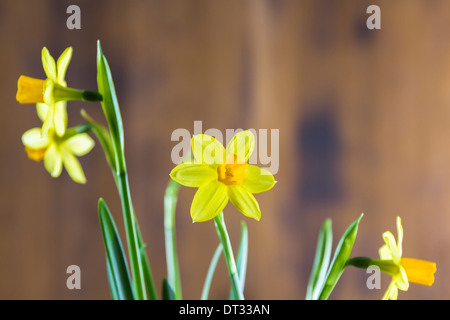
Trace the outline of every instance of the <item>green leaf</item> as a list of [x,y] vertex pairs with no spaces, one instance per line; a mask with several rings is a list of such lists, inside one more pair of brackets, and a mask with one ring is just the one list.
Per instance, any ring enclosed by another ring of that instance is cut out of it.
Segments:
[[325,278],[330,261],[332,248],[332,224],[331,219],[326,219],[320,231],[313,266],[311,273],[310,278],[307,289],[306,300],[317,300],[320,290],[324,284]]
[[134,300],[134,295],[129,274],[126,260],[119,235],[113,219],[107,206],[103,199],[99,199],[99,219],[104,241],[107,259],[107,263],[108,277],[110,281],[110,287],[112,290],[112,297],[121,300]]
[[[248,254],[248,229],[245,221],[241,221],[241,235],[239,247],[236,262],[237,269],[242,292],[244,291],[245,282],[247,266]],[[229,300],[239,300],[234,290],[230,290]]]
[[168,278],[164,278],[163,281],[163,287],[162,292],[163,300],[175,300],[175,296],[174,291],[167,279]]
[[217,264],[222,252],[222,246],[220,243],[214,254],[209,267],[203,288],[201,296],[201,300],[207,300],[208,298],[209,293],[212,280]]
[[114,279],[114,276],[111,270],[111,264],[109,260],[108,256],[106,256],[107,271],[108,281],[110,289],[111,296],[113,300],[120,300],[119,297],[118,291],[116,285],[116,283]]
[[328,271],[324,285],[321,291],[319,296],[319,300],[326,300],[329,296],[334,288],[346,266],[347,259],[349,258],[356,237],[359,224],[364,214],[361,214],[358,219],[353,222],[348,228],[341,238],[335,251],[334,257]]
[[159,298],[158,297],[154,283],[153,275],[151,269],[150,263],[146,252],[146,246],[143,242],[141,234],[138,226],[136,226],[138,232],[139,248],[140,246],[139,253],[140,255],[143,268],[143,272],[145,285],[147,291],[147,295],[150,300],[156,300]]
[[122,152],[124,149],[123,125],[119,106],[111,73],[108,63],[102,52],[100,41],[97,42],[97,78],[98,88],[103,97],[102,106],[111,134],[112,145],[116,152]]

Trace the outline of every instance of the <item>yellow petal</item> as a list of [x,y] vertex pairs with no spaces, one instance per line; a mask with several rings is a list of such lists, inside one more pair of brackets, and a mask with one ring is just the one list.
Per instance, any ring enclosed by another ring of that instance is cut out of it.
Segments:
[[396,285],[396,281],[393,279],[390,283],[387,290],[384,295],[382,299],[383,300],[397,300],[398,296],[398,289]]
[[431,286],[434,282],[434,274],[436,271],[436,263],[431,262],[417,259],[407,258],[401,258],[401,265],[404,269],[406,273],[407,278],[410,282],[417,283],[423,285]]
[[403,291],[407,291],[409,287],[409,283],[407,275],[404,268],[401,265],[399,269],[400,273],[397,279],[396,284],[399,289]]
[[385,243],[379,250],[380,259],[385,260],[393,260],[391,252],[388,246]]
[[49,137],[45,135],[43,137],[41,134],[41,129],[39,128],[32,128],[24,133],[22,136],[22,141],[25,146],[32,149],[38,149],[47,148],[50,142],[50,141]]
[[49,110],[49,106],[44,103],[37,103],[36,105],[36,109],[39,119],[43,122],[44,122],[47,116],[47,114]]
[[55,102],[54,107],[53,123],[54,125],[55,131],[60,138],[64,135],[67,125],[67,112],[66,108],[67,102],[65,101]]
[[217,179],[217,172],[211,167],[207,165],[190,163],[182,163],[173,169],[170,174],[171,178],[182,185],[190,187],[200,187],[212,181]]
[[246,176],[241,185],[243,187],[252,193],[258,193],[266,191],[272,188],[275,184],[275,180],[273,175],[269,171],[265,170],[253,165],[248,165],[246,168]]
[[391,253],[392,259],[394,262],[394,263],[398,265],[400,263],[400,259],[401,257],[399,252],[398,251],[398,247],[397,247],[395,239],[393,235],[390,231],[386,231],[388,232],[383,233],[383,238]]
[[45,101],[43,96],[45,80],[32,78],[27,76],[21,75],[18,80],[18,88],[16,96],[16,100],[21,104],[36,103],[41,103]]
[[59,177],[61,173],[62,169],[62,158],[60,153],[56,146],[53,144],[51,144],[46,153],[44,159],[44,163],[46,170],[50,173],[52,177]]
[[57,64],[57,79],[56,79],[58,83],[65,85],[65,77],[66,71],[71,60],[73,51],[72,47],[67,47],[64,51],[60,56],[58,59]]
[[233,154],[237,156],[238,161],[242,161],[242,163],[247,162],[254,149],[255,140],[252,132],[247,130],[246,131],[242,131],[235,134],[231,141],[227,144],[226,151],[226,155],[228,160],[229,154]]
[[225,150],[222,144],[213,137],[208,135],[203,134],[199,134],[192,137],[191,142],[191,146],[194,157],[197,163],[201,163],[209,165],[216,166],[225,163]]
[[54,91],[55,85],[55,81],[50,78],[47,78],[44,83],[44,87],[43,88],[44,90],[43,95],[43,99],[46,104],[50,106],[54,105],[55,101]]
[[70,151],[66,150],[66,148],[62,148],[62,157],[64,165],[67,171],[70,176],[75,182],[83,184],[86,183],[86,178],[80,163],[78,160]]
[[46,47],[45,46],[42,50],[42,62],[44,70],[48,78],[53,79],[51,80],[56,81],[56,67],[55,62],[53,58]]
[[91,151],[95,144],[94,140],[86,133],[81,133],[83,134],[79,134],[75,135],[64,142],[64,147],[68,150],[73,154],[77,156],[82,156],[86,154]]
[[403,234],[403,230],[401,222],[401,219],[398,215],[396,220],[397,230],[397,247],[398,253],[401,258],[402,255],[402,248]]
[[54,106],[49,106],[47,110],[47,113],[41,130],[41,134],[43,135],[47,135],[51,128],[53,131],[54,125],[54,120],[53,122],[54,116]]
[[194,222],[199,222],[206,221],[212,219],[220,213],[224,209],[228,202],[227,187],[223,184],[216,181],[212,181],[207,184],[200,187],[197,191],[194,197],[191,207],[191,217]]
[[228,193],[230,200],[235,207],[242,213],[246,216],[255,219],[259,221],[261,217],[261,213],[258,202],[253,195],[241,186],[228,186]]

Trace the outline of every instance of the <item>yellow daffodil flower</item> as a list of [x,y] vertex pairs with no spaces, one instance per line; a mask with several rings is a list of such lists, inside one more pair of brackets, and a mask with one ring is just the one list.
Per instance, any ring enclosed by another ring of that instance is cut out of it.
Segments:
[[190,187],[198,187],[191,206],[191,217],[195,223],[212,219],[222,212],[229,200],[244,215],[259,221],[261,216],[259,205],[253,194],[269,190],[274,186],[275,182],[273,175],[268,171],[247,163],[254,148],[254,137],[251,131],[241,131],[234,136],[225,149],[222,144],[213,137],[202,134],[193,136],[191,140],[191,146],[194,157],[194,161],[182,163],[175,167],[170,174],[171,178],[182,185]]
[[17,101],[22,104],[39,103],[46,103],[50,108],[42,128],[42,135],[45,135],[52,126],[59,137],[63,137],[67,123],[67,118],[66,105],[68,100],[77,100],[100,101],[102,96],[95,92],[84,90],[80,90],[67,87],[65,79],[65,75],[72,56],[72,47],[66,48],[56,62],[45,46],[42,50],[42,62],[45,73],[47,77],[45,80],[32,78],[24,75],[20,76],[18,82],[18,90],[16,96]]
[[45,46],[42,50],[42,63],[47,79],[45,80],[37,79],[22,75],[18,81],[18,89],[16,97],[17,101],[21,103],[46,103],[50,108],[42,128],[42,134],[45,135],[52,126],[59,137],[63,136],[67,125],[66,99],[60,100],[59,96],[65,96],[64,90],[67,86],[65,79],[65,74],[71,59],[73,51],[71,47],[65,49],[56,63]]
[[402,258],[402,252],[403,230],[400,217],[397,217],[397,225],[398,241],[396,242],[392,233],[388,231],[383,234],[383,238],[386,243],[379,250],[380,258],[383,261],[388,260],[393,263],[394,267],[390,267],[387,271],[382,269],[380,270],[387,272],[393,276],[392,280],[382,300],[396,300],[398,296],[398,290],[407,291],[409,287],[409,282],[417,283],[423,285],[431,286],[434,281],[434,274],[436,271],[436,264],[432,262],[417,259],[407,258]]
[[[41,128],[33,128],[25,132],[22,137],[22,141],[29,158],[35,161],[39,161],[43,160],[46,170],[50,173],[52,177],[59,177],[62,171],[63,164],[72,179],[78,183],[86,183],[86,178],[82,168],[76,156],[82,156],[88,153],[94,147],[94,141],[87,133],[70,134],[68,129],[63,137],[59,137],[51,126],[45,135],[41,135]],[[38,113],[41,118],[45,118],[50,109],[46,104],[38,104]]]

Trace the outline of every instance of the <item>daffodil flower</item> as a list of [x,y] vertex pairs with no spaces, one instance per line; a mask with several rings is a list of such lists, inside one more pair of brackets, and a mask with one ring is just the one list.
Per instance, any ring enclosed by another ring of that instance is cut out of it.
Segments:
[[47,77],[45,80],[29,77],[23,75],[19,77],[18,84],[18,90],[16,96],[17,101],[22,104],[41,103],[47,104],[50,108],[42,128],[41,134],[45,135],[50,128],[54,127],[56,133],[59,137],[63,137],[67,123],[66,100],[77,100],[100,101],[102,96],[95,92],[84,90],[80,90],[67,87],[65,79],[66,71],[71,59],[73,51],[71,47],[65,49],[56,63],[54,59],[50,54],[47,48],[42,48],[42,61],[44,70]]
[[[401,223],[401,218],[397,216],[397,228],[398,240],[396,241],[392,233],[388,231],[383,234],[383,238],[385,243],[379,250],[380,260],[381,258],[380,269],[392,275],[392,280],[386,292],[383,297],[383,300],[396,300],[398,296],[398,290],[407,291],[409,287],[409,282],[430,286],[434,283],[434,274],[436,271],[436,264],[432,262],[417,259],[407,258],[402,258],[402,252],[403,230]],[[382,262],[390,262],[386,264]]]
[[[78,183],[86,183],[86,178],[77,157],[87,154],[94,147],[94,140],[86,133],[79,133],[71,134],[68,129],[63,137],[59,137],[51,126],[45,135],[41,135],[41,128],[33,128],[25,132],[22,137],[22,141],[29,158],[35,161],[39,161],[43,160],[46,170],[50,173],[52,177],[59,177],[62,171],[63,164],[72,179]],[[41,118],[45,118],[50,111],[48,106],[44,104],[38,104],[38,113]]]
[[182,163],[175,167],[170,174],[171,178],[182,185],[190,187],[198,187],[191,206],[191,216],[194,222],[199,222],[213,219],[225,208],[229,200],[244,215],[258,220],[262,217],[259,205],[253,194],[269,190],[274,186],[275,182],[273,175],[268,171],[247,163],[254,148],[254,137],[251,131],[241,131],[234,136],[225,149],[222,144],[213,137],[203,134],[192,136],[191,145],[194,157],[194,161]]

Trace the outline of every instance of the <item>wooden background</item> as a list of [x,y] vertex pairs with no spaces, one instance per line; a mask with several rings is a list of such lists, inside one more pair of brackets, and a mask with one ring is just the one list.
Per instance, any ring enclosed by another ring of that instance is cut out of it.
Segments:
[[[20,105],[15,101],[16,81],[21,74],[44,78],[40,55],[43,45],[56,57],[69,45],[75,50],[66,78],[69,86],[96,90],[96,39],[100,39],[112,70],[124,122],[127,159],[132,196],[158,287],[166,273],[163,228],[163,196],[169,173],[174,166],[169,156],[176,143],[170,140],[172,131],[181,127],[193,132],[194,120],[203,120],[203,129],[216,128],[221,130],[238,128],[279,129],[280,166],[275,189],[257,196],[263,213],[260,223],[247,219],[229,205],[224,215],[236,250],[241,219],[245,219],[250,230],[249,259],[245,296],[250,299],[304,299],[318,232],[325,218],[333,218],[334,246],[349,224],[365,212],[352,254],[377,257],[384,230],[395,231],[395,216],[402,216],[404,229],[404,255],[437,262],[436,283],[430,288],[412,284],[408,292],[399,294],[401,299],[449,299],[450,227],[450,2],[446,0],[387,1],[337,0],[244,0],[64,1],[0,0],[0,68],[1,72],[0,163],[0,299],[109,299],[104,251],[97,215],[97,199],[102,196],[111,208],[123,236],[122,216],[117,192],[99,144],[81,161],[89,183],[77,186],[64,171],[60,179],[52,179],[41,164],[27,160],[20,138],[27,129],[40,125],[33,105]],[[198,299],[210,260],[218,242],[213,222],[191,224],[189,209],[195,189],[181,188],[177,216],[177,230],[184,298]],[[330,299],[380,299],[390,279],[382,274],[382,290],[367,290],[365,270],[347,269]],[[69,103],[69,126],[81,123],[80,108],[104,123],[100,104]],[[226,299],[230,284],[222,258],[212,286],[211,299]],[[381,6],[382,30],[369,31],[365,26],[369,4]],[[72,3],[81,6],[81,30],[66,29],[66,7]],[[81,267],[82,290],[68,290],[66,268],[73,263]]]

